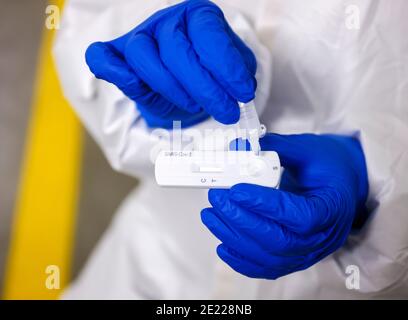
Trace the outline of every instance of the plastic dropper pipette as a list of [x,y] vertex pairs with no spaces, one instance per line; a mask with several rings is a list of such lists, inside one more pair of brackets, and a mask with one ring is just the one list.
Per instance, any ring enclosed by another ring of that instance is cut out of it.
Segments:
[[244,132],[244,139],[248,139],[252,150],[254,154],[259,155],[260,149],[259,139],[265,135],[266,131],[265,126],[261,124],[253,101],[246,103],[239,102],[240,112],[240,118],[238,126]]

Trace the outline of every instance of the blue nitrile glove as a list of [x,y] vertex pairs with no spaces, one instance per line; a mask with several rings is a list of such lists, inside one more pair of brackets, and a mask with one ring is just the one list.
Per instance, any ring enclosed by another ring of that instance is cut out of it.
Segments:
[[209,191],[209,198],[212,208],[204,209],[201,214],[203,222],[222,243],[217,247],[217,252],[221,259],[238,272],[250,277],[273,279],[310,267],[343,245],[352,227],[354,221],[363,215],[368,191],[368,181],[364,155],[359,142],[353,138],[333,135],[318,135],[308,134],[283,136],[270,133],[261,140],[262,150],[277,150],[285,170],[279,190],[250,184],[238,184],[227,190],[213,189]]
[[157,12],[130,32],[119,38],[108,42],[98,42],[91,44],[86,53],[86,62],[97,78],[103,79],[114,84],[136,103],[149,126],[171,127],[172,120],[181,120],[184,127],[201,121],[210,115],[221,123],[230,124],[237,122],[239,118],[239,109],[237,101],[248,102],[254,98],[256,86],[255,74],[256,70],[256,61],[253,53],[232,30],[226,21],[220,8],[211,2],[202,0],[190,0]]

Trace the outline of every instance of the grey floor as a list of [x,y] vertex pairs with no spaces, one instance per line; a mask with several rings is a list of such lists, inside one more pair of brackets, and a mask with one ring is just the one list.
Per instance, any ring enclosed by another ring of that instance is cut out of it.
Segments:
[[[4,267],[6,260],[10,235],[10,229],[19,175],[27,124],[30,115],[30,111],[33,83],[39,46],[47,1],[43,0],[0,0],[0,150],[0,291],[3,286]],[[136,185],[136,180],[116,173],[110,168],[99,149],[90,138],[86,135],[83,163],[82,182],[76,233],[73,272],[75,277],[83,265],[87,257],[109,222],[115,210],[129,190]]]

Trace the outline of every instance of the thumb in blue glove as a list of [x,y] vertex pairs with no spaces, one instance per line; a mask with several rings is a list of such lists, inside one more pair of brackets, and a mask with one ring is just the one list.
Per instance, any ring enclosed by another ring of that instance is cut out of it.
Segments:
[[273,150],[278,152],[285,170],[279,190],[250,184],[238,184],[227,190],[214,189],[209,191],[209,200],[212,206],[203,210],[201,214],[202,221],[215,236],[222,242],[216,250],[220,258],[236,271],[249,277],[273,279],[310,267],[343,245],[355,220],[364,216],[364,206],[368,191],[368,182],[364,154],[358,141],[353,138],[331,135],[318,135],[308,134],[283,136],[269,133],[261,141],[262,150]]
[[130,32],[114,40],[107,42],[97,42],[90,45],[86,53],[86,62],[96,77],[113,83],[135,102],[142,115],[150,127],[171,127],[172,121],[181,120],[183,126],[191,125],[203,120],[210,115],[222,123],[229,124],[237,122],[239,118],[239,109],[236,101],[248,102],[254,98],[256,86],[255,74],[256,70],[256,61],[252,52],[232,30],[225,19],[221,9],[211,2],[202,0],[189,0],[157,12]]

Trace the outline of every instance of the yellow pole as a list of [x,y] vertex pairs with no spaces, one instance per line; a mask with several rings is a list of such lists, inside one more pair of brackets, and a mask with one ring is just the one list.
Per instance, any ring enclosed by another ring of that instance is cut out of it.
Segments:
[[[70,279],[70,270],[80,178],[82,142],[82,135],[80,123],[63,97],[52,58],[51,51],[54,34],[52,30],[44,29],[31,112],[21,173],[19,190],[17,194],[5,280],[4,299],[56,299]],[[52,2],[62,9],[63,1]]]

